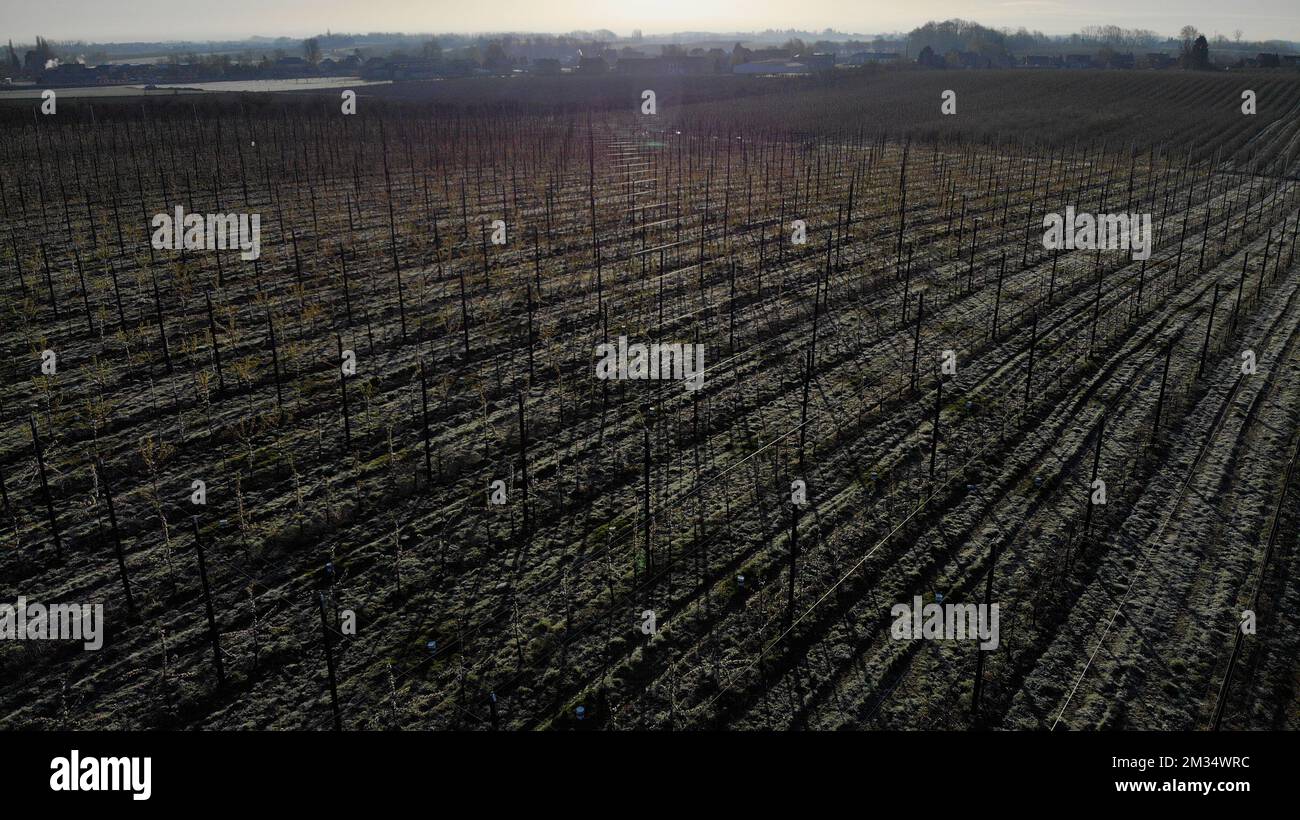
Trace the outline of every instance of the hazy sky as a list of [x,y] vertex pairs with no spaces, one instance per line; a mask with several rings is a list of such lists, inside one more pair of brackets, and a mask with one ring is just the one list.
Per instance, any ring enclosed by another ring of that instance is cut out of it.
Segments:
[[1090,24],[1112,24],[1173,34],[1185,24],[1230,37],[1239,28],[1247,39],[1300,39],[1300,0],[959,0],[655,0],[612,2],[593,0],[196,0],[0,0],[0,35],[29,43],[37,33],[51,38],[107,41],[175,39],[223,39],[257,35],[304,37],[330,29],[337,32],[395,31],[416,32],[564,31],[603,28],[625,35],[638,28],[647,34],[685,30],[746,31],[774,28],[823,29],[867,33],[910,29],[932,19],[959,17],[990,26],[1022,26],[1055,34],[1072,32]]

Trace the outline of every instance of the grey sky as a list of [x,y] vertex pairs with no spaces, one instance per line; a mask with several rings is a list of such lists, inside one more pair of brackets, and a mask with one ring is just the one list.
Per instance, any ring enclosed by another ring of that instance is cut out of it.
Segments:
[[932,19],[959,17],[991,26],[1023,26],[1053,34],[1070,33],[1086,25],[1109,24],[1173,34],[1185,24],[1230,37],[1239,28],[1246,39],[1300,39],[1300,0],[1164,0],[1143,3],[1132,0],[761,0],[648,0],[641,2],[605,2],[583,0],[279,0],[0,0],[0,35],[29,43],[37,33],[57,40],[76,39],[103,41],[240,38],[255,35],[303,37],[330,30],[344,32],[393,31],[416,32],[562,31],[606,28],[625,35],[638,28],[647,34],[685,30],[748,31],[775,28],[824,29],[868,33],[910,29]]

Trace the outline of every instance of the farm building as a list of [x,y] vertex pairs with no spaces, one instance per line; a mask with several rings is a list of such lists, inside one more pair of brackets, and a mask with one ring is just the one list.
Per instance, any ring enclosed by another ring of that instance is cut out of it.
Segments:
[[725,56],[721,61],[715,56],[693,55],[691,56],[665,56],[649,58],[641,58],[637,57],[620,59],[614,68],[617,73],[635,76],[669,76],[692,75],[716,73],[721,65],[725,64]]
[[810,75],[815,72],[806,64],[800,61],[775,59],[773,60],[763,60],[740,64],[733,67],[732,71],[736,74],[753,75]]
[[845,65],[860,65],[897,62],[901,59],[901,55],[896,52],[858,52],[849,56],[845,61]]
[[1021,63],[1022,67],[1031,68],[1060,68],[1062,65],[1062,58],[1043,55],[1032,55],[1023,57]]

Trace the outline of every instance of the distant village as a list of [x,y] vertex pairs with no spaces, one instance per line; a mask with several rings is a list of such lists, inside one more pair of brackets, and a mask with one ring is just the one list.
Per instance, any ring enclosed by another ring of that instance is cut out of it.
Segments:
[[435,80],[476,76],[567,75],[677,76],[696,75],[808,76],[885,67],[942,70],[983,69],[1039,69],[1159,70],[1186,68],[1209,70],[1265,69],[1300,70],[1300,55],[1286,51],[1248,53],[1249,46],[1217,35],[1212,42],[1188,26],[1181,37],[1162,40],[1152,32],[1101,28],[1084,36],[1050,38],[1040,33],[997,31],[960,20],[929,24],[897,38],[816,40],[810,44],[794,36],[779,46],[716,45],[640,44],[640,36],[622,45],[604,42],[563,36],[504,37],[476,41],[458,40],[458,47],[445,49],[435,38],[369,55],[346,36],[330,35],[294,42],[296,55],[277,47],[273,54],[217,52],[203,55],[172,53],[165,58],[136,63],[126,58],[94,63],[84,57],[60,58],[60,49],[43,39],[22,53],[10,43],[5,58],[4,83],[33,82],[47,86],[142,85],[356,76],[369,81]]

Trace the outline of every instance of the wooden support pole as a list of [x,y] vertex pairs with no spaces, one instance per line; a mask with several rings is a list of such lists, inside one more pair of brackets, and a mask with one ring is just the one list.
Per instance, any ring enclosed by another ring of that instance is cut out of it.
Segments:
[[528,448],[527,429],[523,391],[516,391],[518,414],[519,437],[522,495],[523,533],[523,545],[527,545],[531,532],[531,526],[529,496]]
[[152,283],[155,299],[155,309],[160,338],[160,344],[164,357],[167,373],[172,374],[173,368],[168,345],[164,318],[162,310],[160,294],[156,275],[152,275]]
[[52,535],[52,539],[56,550],[56,556],[59,562],[63,562],[62,542],[57,520],[52,501],[52,497],[48,482],[42,447],[34,415],[32,414],[29,419],[35,454],[37,459],[42,491]]
[[1038,315],[1035,310],[1032,322],[1031,333],[1031,340],[1029,346],[1028,364],[1025,385],[1024,411],[1028,412],[1032,395],[1032,387],[1033,373],[1036,349],[1037,335]]
[[1217,297],[1220,284],[1216,281],[1214,285],[1212,299],[1207,323],[1206,332],[1200,357],[1197,376],[1198,379],[1203,377],[1205,361],[1207,355],[1212,332],[1214,317],[1217,305]]
[[332,649],[330,630],[326,615],[324,591],[318,591],[317,595],[321,625],[324,650],[326,656],[334,727],[335,731],[342,731],[341,716],[338,701],[335,662]]
[[205,291],[205,301],[209,323],[209,327],[212,344],[213,355],[218,377],[218,393],[224,393],[224,379],[222,363],[219,345],[217,339],[217,329],[215,321],[209,293]]
[[1000,303],[1006,264],[1005,251],[1001,256],[995,299],[995,305],[992,319],[991,338],[995,344],[998,340],[998,330],[1000,311]]
[[280,370],[278,356],[278,349],[273,320],[268,309],[267,317],[269,333],[269,337],[271,344],[273,360],[273,365],[276,389],[277,409],[280,414],[283,414],[283,407],[281,381]]
[[1160,386],[1153,425],[1152,437],[1153,441],[1158,434],[1160,429],[1161,420],[1167,380],[1172,350],[1172,343],[1166,346],[1165,359]]
[[1249,253],[1247,252],[1243,257],[1243,263],[1238,286],[1236,299],[1234,305],[1230,326],[1235,330],[1238,320],[1244,286],[1244,280],[1246,275]]
[[422,418],[421,428],[425,461],[426,479],[431,490],[433,482],[429,420],[426,371],[423,361],[419,364],[421,396]]
[[[985,650],[977,644],[976,667],[973,680],[971,711],[973,715],[978,716],[983,685],[983,672],[985,652],[990,650]],[[992,601],[994,577],[998,555],[998,539],[995,535],[990,546],[990,553],[989,564],[986,574],[984,605],[987,611],[993,605]]]
[[940,433],[940,414],[942,403],[942,391],[943,379],[941,373],[936,384],[936,394],[933,415],[932,443],[929,464],[929,478],[932,483],[934,479],[937,449]]
[[792,503],[790,528],[789,569],[787,607],[785,622],[785,627],[788,631],[793,625],[796,594],[798,547],[798,523],[800,515],[798,504]]
[[350,421],[350,413],[346,383],[346,373],[342,368],[343,350],[340,336],[336,335],[336,339],[338,354],[338,363],[340,378],[341,402],[344,423],[345,437],[345,447],[349,452],[351,448]]
[[1088,501],[1086,509],[1084,530],[1085,534],[1090,533],[1092,512],[1095,505],[1092,501],[1093,486],[1097,480],[1104,436],[1106,417],[1103,412],[1098,429],[1092,471],[1088,492]]
[[11,513],[9,498],[8,498],[4,472],[2,464],[0,467],[0,506],[5,514]]
[[1138,288],[1136,298],[1136,304],[1135,317],[1140,319],[1142,307],[1142,303],[1147,265],[1148,260],[1143,258],[1140,271]]
[[643,508],[644,558],[647,579],[651,573],[653,557],[651,539],[651,475],[650,408],[648,404],[642,404],[643,435],[643,475],[644,485]]
[[920,338],[922,326],[924,309],[924,291],[918,295],[918,307],[917,318],[914,337],[914,349],[911,372],[911,389],[914,394],[918,391],[918,376],[919,354]]
[[192,516],[192,525],[209,630],[209,635],[212,647],[215,666],[218,678],[218,686],[224,686],[225,682],[224,668],[221,653],[219,634],[216,625],[202,543],[199,531],[198,516]]
[[[350,328],[353,324],[353,317],[349,282],[345,249],[341,242],[338,248],[343,286],[343,292],[345,304],[345,313],[348,327]],[[349,219],[351,216],[350,205],[349,207]]]
[[136,611],[124,558],[124,553],[117,521],[112,493],[107,474],[102,462],[97,457],[96,462],[96,471],[102,486],[107,508],[114,547],[121,580],[123,585],[129,613],[134,616]]

